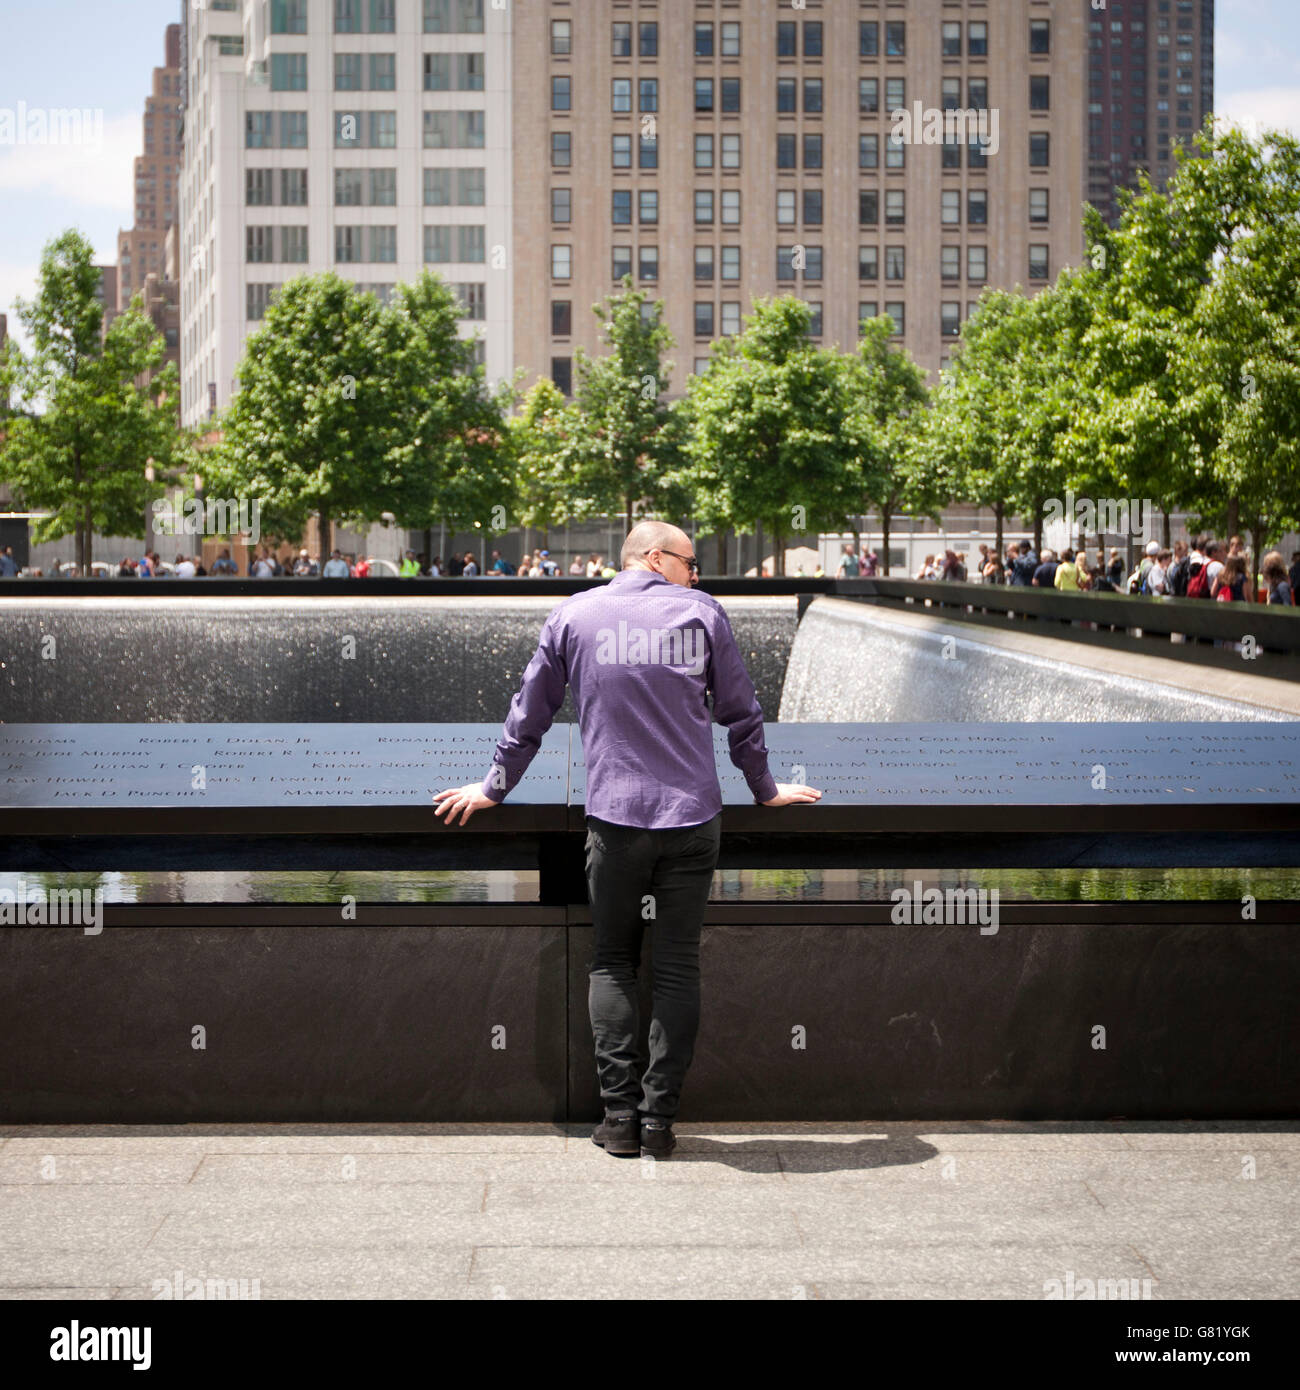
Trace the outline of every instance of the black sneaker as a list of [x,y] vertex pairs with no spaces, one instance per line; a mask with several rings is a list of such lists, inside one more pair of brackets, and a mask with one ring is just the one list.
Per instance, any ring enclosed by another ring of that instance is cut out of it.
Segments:
[[640,1156],[663,1160],[669,1159],[676,1146],[671,1124],[667,1121],[651,1118],[646,1118],[641,1121],[640,1136]]
[[606,1113],[605,1119],[595,1129],[592,1136],[593,1143],[602,1148],[609,1154],[619,1156],[637,1156],[640,1150],[639,1118],[636,1112]]

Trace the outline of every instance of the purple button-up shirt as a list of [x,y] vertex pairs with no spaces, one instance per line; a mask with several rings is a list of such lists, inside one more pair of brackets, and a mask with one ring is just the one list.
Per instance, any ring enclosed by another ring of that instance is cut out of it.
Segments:
[[501,802],[522,776],[563,701],[566,683],[572,685],[587,767],[587,814],[618,824],[655,829],[697,825],[712,819],[722,809],[706,691],[713,692],[713,718],[728,728],[731,760],[744,775],[756,801],[765,802],[778,794],[769,770],[762,712],[723,607],[709,594],[672,583],[651,570],[627,569],[603,586],[570,597],[552,610],[514,700],[482,791],[491,800]]

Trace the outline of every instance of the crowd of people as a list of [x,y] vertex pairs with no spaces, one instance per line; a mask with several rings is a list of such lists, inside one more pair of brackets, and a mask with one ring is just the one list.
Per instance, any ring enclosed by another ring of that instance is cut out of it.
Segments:
[[1265,602],[1272,605],[1295,605],[1300,578],[1300,551],[1293,553],[1289,569],[1280,551],[1266,553],[1255,580],[1251,557],[1237,535],[1226,543],[1203,535],[1165,547],[1155,541],[1147,542],[1140,563],[1129,573],[1120,550],[1098,548],[1091,560],[1086,549],[1064,548],[1059,555],[1047,546],[1038,554],[1028,540],[1008,544],[1004,557],[988,544],[981,544],[974,575],[968,574],[965,553],[948,549],[941,555],[927,555],[915,579],[969,581],[1067,591],[1115,592],[1152,597],[1200,598],[1223,602]]

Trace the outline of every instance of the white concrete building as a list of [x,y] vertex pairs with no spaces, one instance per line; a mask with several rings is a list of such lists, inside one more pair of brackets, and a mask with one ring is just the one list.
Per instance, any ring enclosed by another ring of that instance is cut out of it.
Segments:
[[457,288],[466,312],[461,333],[480,337],[489,384],[509,378],[513,366],[512,283],[511,11],[488,0],[186,0],[182,56],[185,72],[184,156],[180,180],[182,421],[196,426],[230,402],[244,345],[279,285],[299,274],[332,270],[386,298],[397,282],[414,279],[427,266]]

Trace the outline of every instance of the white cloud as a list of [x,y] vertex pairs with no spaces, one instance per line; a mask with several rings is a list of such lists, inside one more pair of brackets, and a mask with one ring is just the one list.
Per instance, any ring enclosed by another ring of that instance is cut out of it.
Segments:
[[16,340],[24,350],[30,350],[30,342],[23,325],[18,318],[14,303],[16,296],[29,301],[35,299],[39,262],[24,263],[16,262],[0,262],[0,313],[7,314],[7,331],[10,338]]
[[104,119],[102,143],[0,144],[0,194],[28,197],[50,197],[68,206],[68,223],[74,223],[78,208],[107,208],[119,210],[125,227],[133,221],[133,159],[142,152],[142,120],[138,114]]
[[1300,87],[1275,86],[1234,92],[1215,102],[1215,110],[1217,116],[1245,126],[1247,130],[1257,133],[1261,130],[1280,128],[1300,137]]

